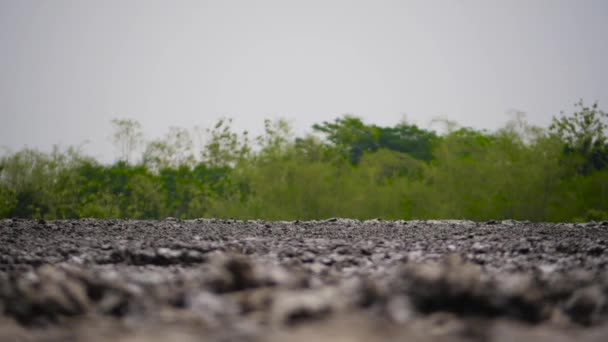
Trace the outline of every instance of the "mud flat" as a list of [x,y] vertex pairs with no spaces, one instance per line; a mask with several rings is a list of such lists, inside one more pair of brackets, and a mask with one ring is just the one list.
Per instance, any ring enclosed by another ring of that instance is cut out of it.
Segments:
[[469,221],[362,221],[343,219],[300,222],[276,222],[203,219],[186,221],[171,219],[160,221],[107,220],[40,221],[8,219],[0,221],[0,341],[399,341],[608,341],[608,222],[577,224],[542,224],[512,221],[477,223]]

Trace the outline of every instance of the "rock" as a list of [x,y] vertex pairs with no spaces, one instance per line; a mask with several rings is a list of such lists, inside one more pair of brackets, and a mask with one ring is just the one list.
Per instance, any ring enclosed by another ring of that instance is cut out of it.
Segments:
[[592,256],[598,256],[604,253],[606,247],[598,244],[590,246],[587,250],[587,254],[591,255]]

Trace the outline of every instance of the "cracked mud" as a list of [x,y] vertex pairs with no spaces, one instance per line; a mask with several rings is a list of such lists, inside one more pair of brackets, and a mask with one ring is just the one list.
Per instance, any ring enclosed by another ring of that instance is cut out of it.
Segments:
[[344,219],[304,222],[284,222],[168,219],[163,221],[106,220],[40,221],[11,219],[0,221],[0,341],[288,341],[487,341],[533,340],[538,341],[604,341],[608,333],[608,222],[577,224],[541,224],[512,221],[478,223],[467,221],[360,221]]

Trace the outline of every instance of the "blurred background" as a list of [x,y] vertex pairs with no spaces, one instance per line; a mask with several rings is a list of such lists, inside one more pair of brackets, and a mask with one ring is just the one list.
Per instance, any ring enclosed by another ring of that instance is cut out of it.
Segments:
[[337,216],[364,218],[439,218],[559,220],[608,220],[608,192],[606,126],[608,39],[608,4],[604,1],[265,1],[56,1],[0,0],[0,216],[62,218],[78,217],[183,218],[204,216],[281,219],[307,219]]

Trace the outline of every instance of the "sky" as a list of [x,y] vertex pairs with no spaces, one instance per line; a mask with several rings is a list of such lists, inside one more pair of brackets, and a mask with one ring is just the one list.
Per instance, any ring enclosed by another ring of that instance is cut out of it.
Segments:
[[84,152],[108,163],[118,156],[112,142],[112,118],[133,118],[142,124],[146,139],[159,138],[171,127],[210,127],[221,117],[233,117],[235,130],[247,129],[254,134],[262,131],[264,118],[287,118],[298,135],[310,131],[311,125],[347,114],[357,115],[369,123],[393,125],[404,119],[428,129],[432,119],[442,115],[465,126],[493,130],[503,125],[514,110],[526,112],[529,122],[545,127],[561,111],[572,112],[574,103],[581,98],[608,110],[608,1],[564,0],[454,1],[260,0],[252,1],[58,0],[0,0],[0,145],[15,151],[27,146],[48,152],[55,143],[63,147],[82,144]]

